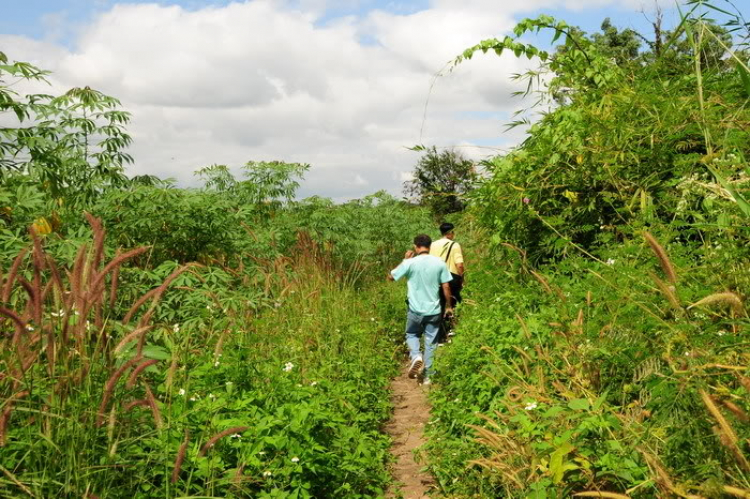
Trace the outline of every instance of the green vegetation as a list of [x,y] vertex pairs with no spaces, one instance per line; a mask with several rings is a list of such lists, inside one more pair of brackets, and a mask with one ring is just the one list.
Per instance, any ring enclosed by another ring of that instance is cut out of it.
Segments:
[[430,208],[435,215],[442,216],[463,211],[466,206],[466,195],[471,191],[477,179],[477,172],[473,162],[465,158],[458,152],[454,150],[446,150],[438,152],[436,147],[425,149],[422,145],[412,149],[425,152],[416,165],[413,175],[413,179],[404,183],[404,190],[405,194],[415,197],[420,204]]
[[[0,495],[100,497],[369,497],[382,495],[389,481],[387,449],[390,442],[380,429],[391,413],[389,382],[398,369],[401,349],[402,291],[382,282],[383,267],[396,262],[414,235],[431,227],[428,212],[381,193],[340,205],[319,197],[294,201],[298,183],[309,166],[279,162],[248,162],[238,180],[226,166],[214,165],[198,172],[206,185],[198,189],[182,189],[152,176],[128,179],[124,174],[127,114],[117,110],[117,101],[90,89],[74,90],[63,96],[17,96],[9,86],[0,86],[4,119],[17,118],[17,127],[3,129],[0,203]],[[45,73],[24,63],[9,64],[3,55],[0,84],[12,78],[43,78]]]
[[[126,177],[129,115],[111,98],[87,87],[58,95],[17,95],[11,83],[18,79],[43,81],[47,72],[0,55],[0,119],[13,125],[0,129],[0,492],[3,497],[371,497],[382,496],[389,481],[388,439],[381,430],[391,411],[388,386],[402,358],[403,290],[383,283],[383,270],[396,263],[416,232],[434,233],[434,217],[454,216],[467,257],[468,283],[453,344],[438,351],[429,439],[430,467],[446,495],[457,497],[750,497],[750,382],[748,346],[750,139],[750,26],[729,2],[688,1],[679,25],[667,31],[657,18],[653,40],[605,21],[593,35],[547,16],[520,22],[513,37],[483,41],[456,59],[463,64],[481,50],[539,59],[541,67],[522,76],[537,104],[510,126],[525,125],[534,111],[542,113],[519,148],[484,162],[482,175],[456,152],[426,149],[407,188],[422,206],[402,202],[382,192],[339,205],[320,197],[297,200],[295,193],[309,165],[250,160],[237,178],[227,165],[212,165],[197,171],[203,187],[186,189],[152,176]],[[555,50],[544,52],[520,38],[549,32]]]
[[472,270],[458,334],[451,347],[440,351],[430,438],[432,468],[446,492],[460,496],[585,497],[747,497],[750,486],[748,455],[750,392],[747,347],[748,316],[745,301],[750,284],[747,193],[750,187],[746,40],[750,31],[737,13],[723,27],[706,16],[720,7],[693,1],[681,24],[641,51],[631,50],[636,38],[605,23],[602,34],[591,36],[547,17],[520,22],[515,35],[548,31],[563,42],[551,56],[514,39],[488,40],[467,51],[460,60],[487,50],[542,57],[542,70],[525,75],[533,79],[552,71],[539,102],[554,103],[529,130],[529,138],[515,151],[485,162],[489,175],[472,194],[473,208],[463,225],[474,224],[473,247],[483,249],[467,267]]

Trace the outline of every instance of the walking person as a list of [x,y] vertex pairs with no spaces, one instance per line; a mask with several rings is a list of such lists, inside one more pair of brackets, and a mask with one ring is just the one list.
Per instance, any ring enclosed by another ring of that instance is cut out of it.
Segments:
[[[430,385],[430,377],[433,373],[432,364],[441,320],[440,289],[450,300],[451,294],[449,283],[452,278],[444,261],[439,258],[430,255],[431,238],[427,235],[421,234],[414,237],[414,249],[406,252],[404,260],[388,274],[388,280],[397,280],[407,277],[407,303],[406,342],[410,352],[409,378],[417,378],[424,373],[423,384]],[[424,338],[424,354],[420,346],[420,337]],[[452,313],[452,307],[446,306],[445,313]]]
[[464,259],[461,246],[454,239],[454,225],[446,222],[440,225],[440,231],[443,237],[431,244],[430,251],[430,255],[438,257],[445,262],[452,277],[450,284],[450,296],[442,292],[440,296],[441,312],[444,318],[441,324],[438,342],[442,343],[446,341],[448,336],[454,334],[451,332],[453,325],[453,313],[447,314],[448,306],[452,311],[458,303],[462,301],[461,293],[464,283],[464,276],[465,272]]

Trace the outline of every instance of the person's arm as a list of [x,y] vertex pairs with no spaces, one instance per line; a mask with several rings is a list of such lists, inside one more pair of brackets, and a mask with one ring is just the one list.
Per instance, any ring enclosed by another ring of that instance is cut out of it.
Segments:
[[409,260],[413,255],[413,251],[407,251],[404,260],[394,269],[388,273],[387,279],[390,281],[396,281],[407,275],[408,271],[409,264]]
[[461,246],[457,243],[454,253],[454,262],[459,275],[462,277],[462,283],[465,283],[465,273],[464,260]]
[[452,296],[449,281],[441,284],[444,295],[446,299],[446,307],[444,316],[447,317],[453,314],[453,309],[451,305],[452,301]]

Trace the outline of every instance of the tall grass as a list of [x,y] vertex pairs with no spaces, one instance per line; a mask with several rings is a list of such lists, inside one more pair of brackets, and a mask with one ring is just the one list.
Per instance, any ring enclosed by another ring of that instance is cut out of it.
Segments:
[[[105,232],[97,219],[88,217],[94,234],[90,243],[82,245],[70,267],[58,264],[45,253],[43,241],[32,233],[33,245],[21,251],[2,275],[0,359],[0,488],[7,496],[170,497],[190,495],[228,496],[369,497],[382,494],[387,483],[387,439],[379,430],[389,414],[388,380],[396,368],[401,339],[401,291],[373,282],[374,273],[360,261],[344,262],[334,256],[334,247],[316,243],[302,231],[289,255],[255,259],[254,266],[227,270],[242,287],[235,291],[261,289],[269,306],[259,311],[254,300],[228,301],[207,288],[199,289],[185,283],[211,280],[212,268],[176,265],[164,280],[124,303],[117,280],[133,274],[134,268],[120,268],[147,248],[118,252],[110,261],[105,260]],[[169,324],[155,319],[167,315],[158,307],[172,293],[206,295],[200,323]],[[127,283],[128,295],[134,288],[132,280]]]

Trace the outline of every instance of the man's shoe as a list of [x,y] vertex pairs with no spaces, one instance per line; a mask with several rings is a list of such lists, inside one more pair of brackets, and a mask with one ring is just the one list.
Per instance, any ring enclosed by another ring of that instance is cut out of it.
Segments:
[[413,359],[410,366],[408,373],[408,377],[412,379],[416,378],[422,372],[423,366],[423,360],[421,356],[418,356]]
[[422,385],[431,385],[431,379],[429,378],[424,378],[423,382],[422,380]]

